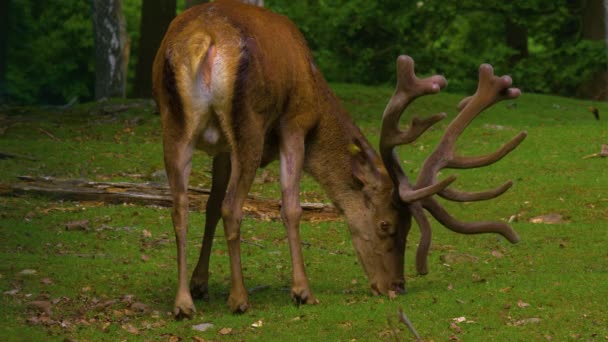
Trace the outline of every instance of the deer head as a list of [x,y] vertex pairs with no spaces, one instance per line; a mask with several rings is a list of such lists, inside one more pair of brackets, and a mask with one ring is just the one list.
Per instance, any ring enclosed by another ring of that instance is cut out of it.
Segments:
[[417,273],[424,274],[428,272],[427,259],[431,238],[431,227],[424,210],[427,211],[444,226],[453,231],[464,234],[493,233],[501,234],[513,244],[519,241],[518,235],[508,224],[500,222],[461,222],[450,215],[436,199],[435,194],[447,200],[463,202],[486,200],[500,196],[512,186],[511,180],[490,191],[474,193],[460,191],[447,187],[455,180],[455,176],[450,176],[440,181],[436,180],[438,172],[444,168],[463,169],[487,166],[499,160],[519,145],[527,135],[526,131],[520,133],[494,153],[476,157],[466,157],[457,155],[455,151],[455,142],[472,120],[484,110],[500,100],[517,98],[520,94],[520,89],[511,88],[512,81],[509,76],[496,77],[490,65],[484,64],[480,66],[478,87],[475,94],[462,100],[458,105],[460,112],[448,126],[436,148],[425,160],[416,182],[411,182],[405,174],[394,149],[400,145],[412,143],[430,127],[446,117],[445,113],[440,113],[425,119],[413,118],[407,130],[399,129],[399,121],[403,112],[412,101],[421,96],[438,93],[447,83],[443,77],[437,75],[423,79],[417,78],[414,72],[414,61],[408,56],[400,56],[397,60],[397,87],[385,110],[383,117],[380,145],[380,153],[394,186],[393,197],[397,206],[407,213],[406,218],[413,217],[422,233],[416,256]]

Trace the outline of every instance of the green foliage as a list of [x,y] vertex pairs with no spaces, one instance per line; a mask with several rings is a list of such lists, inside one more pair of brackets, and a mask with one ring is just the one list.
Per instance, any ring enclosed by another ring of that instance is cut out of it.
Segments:
[[[591,75],[606,68],[606,47],[600,42],[594,43],[580,39],[581,3],[562,0],[549,3],[545,1],[439,1],[435,0],[419,1],[377,1],[353,0],[297,1],[273,0],[268,2],[269,7],[290,17],[302,30],[314,52],[317,63],[328,79],[334,81],[376,84],[394,81],[394,58],[400,54],[409,54],[416,60],[418,69],[426,73],[444,73],[450,81],[449,91],[470,92],[476,85],[473,78],[480,63],[492,63],[500,73],[512,73],[524,91],[559,94],[573,96],[580,84],[588,80]],[[510,60],[517,52],[507,45],[505,35],[508,21],[527,28],[530,56],[514,63]]]
[[13,16],[11,16],[8,59],[9,63],[7,74],[7,92],[12,101],[22,103],[64,103],[73,97],[90,98],[94,78],[92,25],[90,21],[90,4],[86,1],[49,1],[15,0],[11,3]]
[[[416,61],[418,70],[426,74],[444,73],[450,82],[449,92],[469,92],[475,87],[474,76],[480,63],[492,63],[499,73],[513,73],[518,85],[525,91],[573,96],[581,84],[597,71],[606,69],[606,48],[602,43],[581,40],[581,1],[558,0],[550,2],[538,0],[530,1],[419,0],[384,0],[380,1],[356,0],[293,1],[289,0],[267,0],[266,6],[291,18],[305,35],[314,54],[316,61],[328,80],[336,82],[385,84],[394,82],[394,59],[401,54],[410,54]],[[76,97],[81,101],[91,100],[93,93],[94,71],[94,53],[90,3],[82,0],[12,0],[8,56],[7,89],[10,103],[26,103],[63,104]],[[128,79],[128,90],[132,86],[138,54],[139,30],[142,0],[122,0],[131,44]],[[516,62],[510,61],[516,52],[506,44],[505,33],[509,21],[528,28],[529,56]],[[184,1],[178,1],[178,12],[184,9]]]

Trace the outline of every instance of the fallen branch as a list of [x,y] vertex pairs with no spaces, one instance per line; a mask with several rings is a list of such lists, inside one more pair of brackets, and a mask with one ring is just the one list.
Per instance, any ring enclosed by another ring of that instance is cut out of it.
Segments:
[[403,307],[400,307],[398,312],[400,321],[405,324],[408,328],[414,335],[416,337],[417,341],[423,341],[419,334],[417,332],[413,325],[409,320],[403,311]]
[[[112,204],[121,204],[126,203],[144,205],[154,205],[164,207],[172,207],[172,200],[168,186],[163,184],[147,183],[115,182],[99,182],[82,180],[59,179],[51,177],[18,176],[20,182],[9,184],[0,184],[0,195],[7,196],[18,196],[35,194],[62,200],[79,201],[99,201]],[[264,220],[280,220],[281,201],[277,200],[266,199],[249,195],[244,204],[244,211],[251,217]],[[303,219],[314,221],[326,221],[339,219],[338,211],[331,205],[323,203],[302,203]],[[188,192],[189,200],[189,206],[191,210],[204,210],[210,191],[209,189],[190,187]]]
[[608,157],[608,144],[603,144],[600,152],[589,155],[583,157],[583,159],[588,159],[592,158],[601,157],[603,158]]

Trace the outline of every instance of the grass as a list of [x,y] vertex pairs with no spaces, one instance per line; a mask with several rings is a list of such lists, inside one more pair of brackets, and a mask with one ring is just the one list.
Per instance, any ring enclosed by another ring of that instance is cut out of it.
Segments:
[[[229,282],[228,258],[221,228],[217,234],[212,260],[211,301],[196,301],[199,312],[193,320],[176,322],[170,316],[176,282],[175,250],[168,209],[127,205],[105,205],[93,202],[62,202],[34,196],[0,197],[0,341],[38,340],[119,340],[334,341],[413,340],[411,333],[397,321],[397,308],[402,307],[424,340],[507,341],[552,340],[607,340],[608,256],[608,200],[606,159],[581,159],[608,143],[607,104],[525,93],[518,101],[499,103],[479,117],[459,140],[459,150],[470,155],[491,152],[522,129],[530,134],[524,143],[503,161],[487,168],[457,172],[457,187],[469,190],[482,190],[513,178],[515,187],[497,200],[471,204],[445,204],[452,213],[463,220],[510,219],[523,240],[515,246],[494,235],[461,236],[448,231],[433,221],[434,235],[429,261],[430,275],[415,276],[412,250],[419,236],[414,228],[406,256],[407,294],[392,300],[371,295],[343,222],[302,223],[305,260],[313,290],[321,305],[296,307],[289,301],[290,265],[286,235],[280,222],[243,221],[243,238],[256,243],[242,245],[246,286],[257,289],[250,297],[252,309],[243,315],[230,314],[225,303]],[[10,183],[22,174],[118,181],[154,181],[162,167],[159,120],[148,101],[85,104],[68,109],[48,108],[13,108],[0,110],[0,152],[32,157],[0,160],[0,183]],[[378,143],[379,119],[392,89],[335,84],[336,90],[372,144]],[[416,175],[424,158],[433,147],[447,123],[441,123],[411,146],[399,148],[406,172]],[[426,115],[445,110],[452,118],[459,95],[442,94],[417,100],[410,112]],[[277,163],[260,173],[252,192],[265,197],[279,198]],[[196,260],[205,214],[193,212],[188,243],[190,266]],[[202,154],[196,154],[191,185],[210,186],[210,160]],[[302,188],[304,201],[326,201],[322,191],[310,178],[304,178]],[[531,218],[550,213],[563,215],[560,224],[533,224]],[[87,219],[88,229],[67,231],[66,223]],[[203,333],[192,329],[193,324],[212,323],[213,327]],[[587,108],[596,105],[603,120],[595,121]],[[51,309],[50,317],[40,313]]]

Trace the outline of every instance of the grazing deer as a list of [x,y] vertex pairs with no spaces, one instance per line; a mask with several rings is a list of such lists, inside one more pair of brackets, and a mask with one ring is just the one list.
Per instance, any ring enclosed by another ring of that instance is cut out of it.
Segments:
[[[422,120],[414,118],[408,130],[399,130],[399,119],[407,104],[421,95],[436,93],[447,84],[442,75],[419,79],[415,76],[411,57],[402,56],[397,59],[398,79],[397,89],[385,111],[382,124],[380,155],[376,153],[345,111],[317,68],[300,32],[287,18],[264,9],[228,0],[219,0],[187,10],[172,22],[156,56],[153,69],[154,93],[161,115],[165,164],[173,199],[172,216],[177,245],[178,286],[174,312],[176,318],[191,317],[195,310],[191,297],[206,297],[208,288],[210,250],[217,223],[222,218],[230,257],[231,287],[228,302],[231,311],[244,312],[249,305],[241,268],[240,247],[240,226],[243,215],[243,204],[258,168],[279,158],[282,196],[281,215],[285,225],[291,254],[293,285],[290,293],[297,303],[318,303],[310,289],[304,267],[299,230],[299,223],[302,211],[299,201],[299,184],[302,170],[311,174],[346,218],[353,244],[374,293],[402,292],[404,288],[404,251],[412,217],[417,221],[422,233],[417,255],[418,272],[427,273],[426,257],[430,243],[430,225],[423,211],[427,210],[443,225],[454,231],[467,234],[492,232],[501,234],[514,244],[519,237],[507,224],[491,222],[461,223],[448,214],[434,197],[435,193],[448,200],[465,201],[488,199],[499,195],[510,187],[510,182],[495,190],[477,194],[464,193],[446,188],[455,180],[453,176],[440,181],[435,178],[441,168],[468,168],[488,165],[500,159],[519,144],[525,136],[523,132],[493,155],[471,158],[454,155],[454,141],[474,117],[498,100],[518,97],[519,89],[510,88],[511,80],[508,76],[496,77],[489,65],[481,65],[479,87],[475,95],[460,102],[461,112],[448,127],[441,141],[425,162],[417,181],[411,184],[400,166],[393,147],[411,142],[446,115],[440,114]],[[213,156],[213,174],[211,194],[207,203],[205,230],[200,256],[188,286],[186,256],[186,240],[188,208],[187,189],[193,152],[196,147]]]

